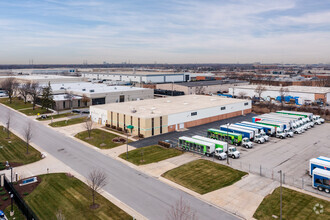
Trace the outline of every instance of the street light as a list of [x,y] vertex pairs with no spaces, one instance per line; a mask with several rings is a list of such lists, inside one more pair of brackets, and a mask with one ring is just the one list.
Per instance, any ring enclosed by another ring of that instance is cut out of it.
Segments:
[[229,151],[228,143],[229,145],[228,138],[228,128],[230,124],[228,123],[226,124],[227,130],[227,138],[226,136],[227,144],[227,152],[226,150],[227,158],[227,163],[229,166],[229,160],[228,149]]
[[279,174],[280,172],[280,220],[282,220],[282,170],[278,171]]
[[[126,161],[128,158],[128,132],[126,132]],[[131,129],[131,133],[132,133],[132,129],[135,127],[133,125],[129,125],[125,127],[128,129]]]

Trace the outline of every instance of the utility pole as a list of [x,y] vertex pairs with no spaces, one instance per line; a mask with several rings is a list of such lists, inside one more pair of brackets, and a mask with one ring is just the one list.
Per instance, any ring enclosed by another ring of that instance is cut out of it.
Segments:
[[226,150],[227,158],[227,163],[229,166],[229,160],[228,149],[229,151],[228,143],[229,145],[228,138],[228,131],[229,123],[226,124],[227,128],[227,138],[226,136],[227,142],[227,152]]
[[282,220],[282,170],[279,171],[280,175],[280,220]]

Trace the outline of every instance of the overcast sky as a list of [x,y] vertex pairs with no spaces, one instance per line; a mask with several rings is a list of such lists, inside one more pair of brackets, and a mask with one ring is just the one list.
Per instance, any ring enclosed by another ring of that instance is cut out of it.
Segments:
[[86,59],[89,64],[106,62],[113,63],[125,62],[138,63],[243,63],[253,62],[272,63],[330,63],[330,0],[322,0],[213,0],[90,0],[0,0],[0,64],[28,64],[31,58],[36,64],[75,63],[81,64]]

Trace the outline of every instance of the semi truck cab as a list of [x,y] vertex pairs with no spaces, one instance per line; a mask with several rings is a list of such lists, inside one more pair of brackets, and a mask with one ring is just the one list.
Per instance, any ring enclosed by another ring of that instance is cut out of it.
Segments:
[[265,140],[266,142],[269,141],[269,137],[263,130],[260,134]]
[[285,129],[286,138],[287,137],[293,137],[294,134],[292,130],[290,129]]
[[261,134],[256,134],[254,138],[254,142],[260,144],[264,143],[265,141],[265,140],[262,136]]
[[253,143],[247,138],[243,138],[242,141],[242,146],[248,149],[248,148],[252,148],[253,147]]
[[214,156],[220,160],[223,160],[227,158],[227,154],[224,152],[222,148],[217,148],[216,150],[215,148]]
[[241,157],[240,156],[240,152],[235,148],[237,147],[229,147],[228,150],[228,156],[233,158],[234,159]]
[[276,137],[283,139],[287,136],[286,135],[282,130],[277,130],[276,133]]

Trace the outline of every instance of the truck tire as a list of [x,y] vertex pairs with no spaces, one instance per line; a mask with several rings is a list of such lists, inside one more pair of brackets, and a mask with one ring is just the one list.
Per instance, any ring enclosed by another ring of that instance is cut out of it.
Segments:
[[247,145],[244,146],[246,147],[244,148],[249,149],[249,146]]
[[238,146],[238,143],[235,143],[235,146]]
[[320,186],[319,186],[316,188],[320,191],[323,191],[323,188]]
[[232,155],[232,159],[235,159],[236,158],[235,155]]
[[330,193],[330,189],[325,189],[326,194],[327,193]]
[[261,141],[259,139],[258,144],[261,144]]

